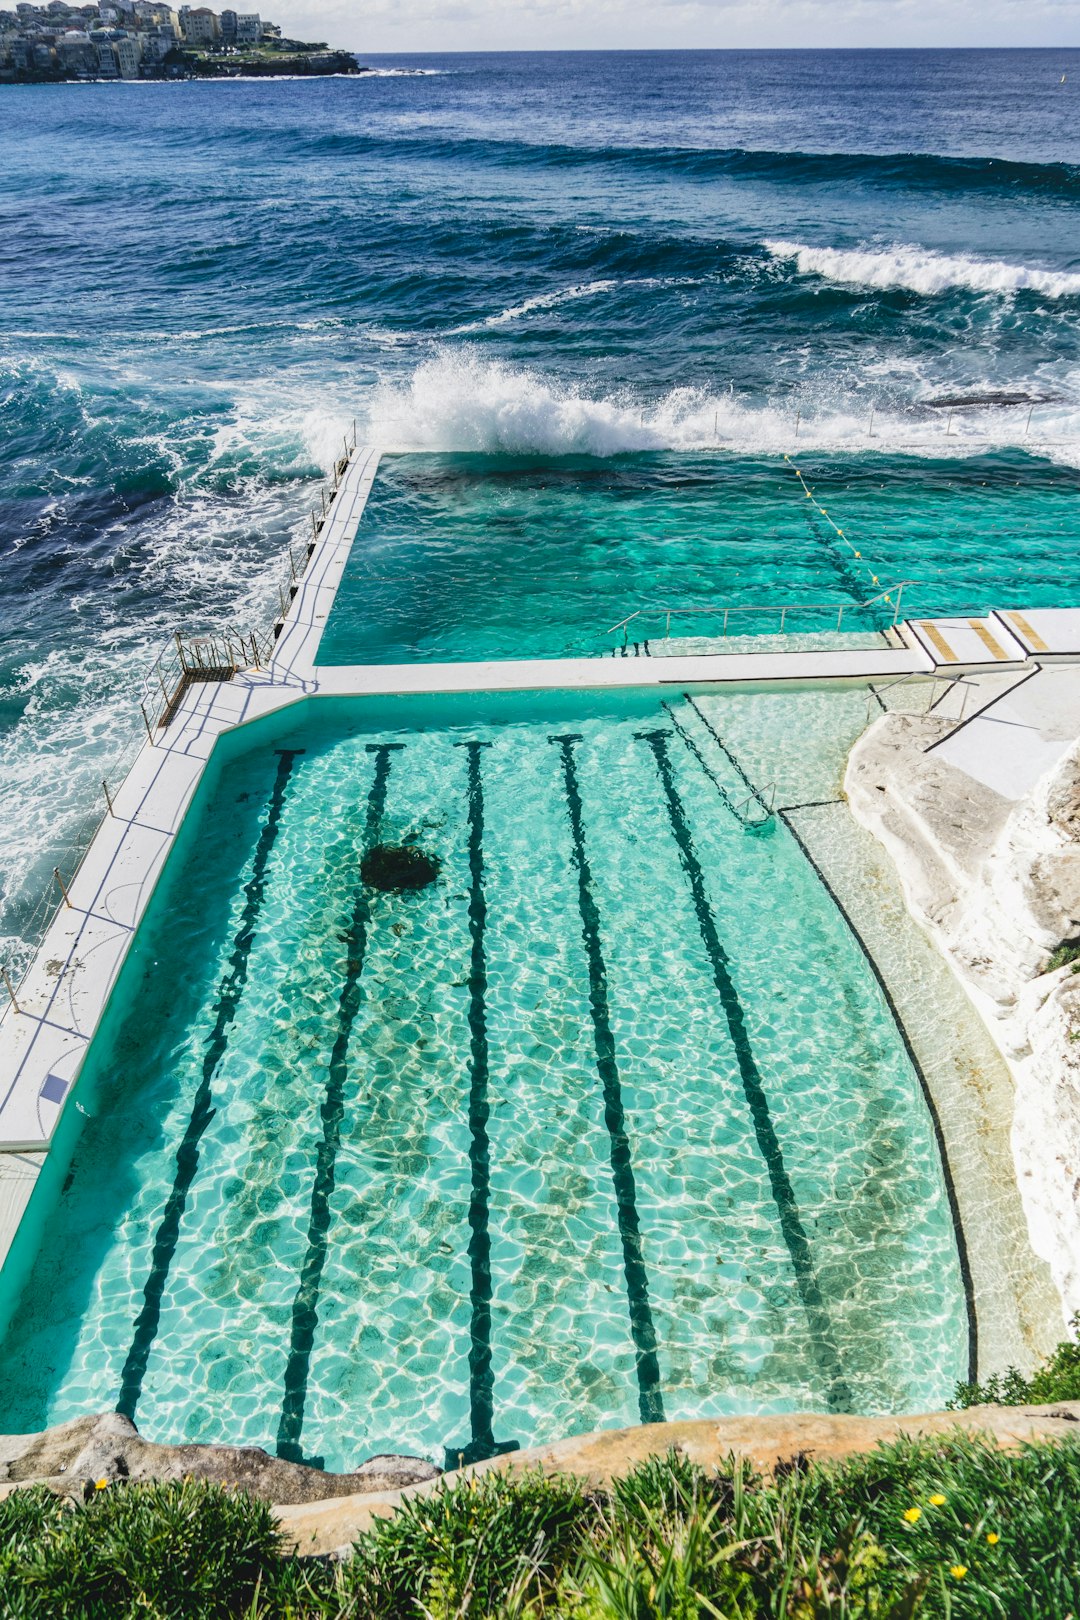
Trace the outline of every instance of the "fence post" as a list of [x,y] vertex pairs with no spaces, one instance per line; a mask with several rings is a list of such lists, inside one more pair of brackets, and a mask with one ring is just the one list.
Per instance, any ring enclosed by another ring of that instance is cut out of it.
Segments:
[[108,808],[108,812],[111,817],[115,815],[113,804],[109,790],[107,780],[103,779],[102,785]]
[[6,967],[0,969],[2,975],[4,984],[10,997],[11,1004],[17,1014],[20,1010],[12,984]]
[[152,730],[149,721],[147,717],[144,703],[140,702],[140,709],[150,745],[155,746]]
[[61,890],[66,905],[69,909],[73,909],[71,903],[69,895],[58,867],[54,867],[54,876]]

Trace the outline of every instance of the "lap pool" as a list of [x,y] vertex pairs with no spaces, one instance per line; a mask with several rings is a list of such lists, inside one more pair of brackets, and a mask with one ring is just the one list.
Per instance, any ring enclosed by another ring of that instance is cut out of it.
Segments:
[[688,693],[662,692],[315,700],[221,739],[77,1082],[66,1178],[40,1183],[19,1240],[38,1249],[19,1298],[7,1300],[0,1430],[22,1430],[119,1405],[150,1439],[226,1439],[345,1469],[376,1450],[412,1451],[453,1463],[604,1426],[767,1410],[910,1411],[938,1408],[968,1370],[968,1313],[958,1238],[932,1118],[902,1036],[865,953],[760,781],[754,760],[836,752],[837,697]]

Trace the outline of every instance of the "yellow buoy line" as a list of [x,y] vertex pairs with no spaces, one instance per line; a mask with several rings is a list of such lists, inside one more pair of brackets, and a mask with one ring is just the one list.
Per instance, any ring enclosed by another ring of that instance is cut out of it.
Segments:
[[[784,453],[783,459],[789,465],[800,484],[806,497],[848,550],[852,557],[867,574],[872,585],[880,586],[879,576],[873,571],[871,566],[843,531],[830,516],[827,510],[818,502],[800,469],[793,464],[790,454]],[[885,594],[883,600],[891,605],[891,595]]]

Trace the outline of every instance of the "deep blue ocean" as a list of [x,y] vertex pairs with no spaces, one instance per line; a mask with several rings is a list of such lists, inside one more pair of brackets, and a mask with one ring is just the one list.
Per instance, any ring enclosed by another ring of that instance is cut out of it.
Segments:
[[[301,534],[317,486],[354,417],[361,437],[425,453],[415,478],[388,462],[392,544],[379,582],[392,604],[413,592],[416,624],[394,621],[391,655],[424,653],[417,624],[440,620],[455,656],[456,604],[516,590],[513,616],[524,625],[545,590],[544,512],[529,492],[568,487],[549,568],[559,589],[576,576],[629,611],[661,572],[667,597],[726,598],[745,590],[725,503],[753,530],[756,495],[786,503],[784,451],[795,449],[840,513],[850,509],[891,570],[929,569],[946,606],[951,559],[963,557],[963,587],[1019,602],[1080,596],[1076,517],[1080,471],[1080,50],[1001,51],[552,54],[369,59],[376,71],[357,79],[7,88],[0,89],[0,532],[4,581],[0,667],[1,952],[14,963],[25,950],[34,902],[132,731],[143,668],[172,627],[267,619],[286,541]],[[606,550],[604,514],[572,511],[593,492],[655,523],[632,550]],[[791,535],[778,517],[773,556],[757,524],[753,586],[782,594]],[[934,401],[993,392],[1021,396],[1015,404],[934,410]],[[688,490],[689,538],[682,547],[675,504]],[[903,544],[917,532],[930,548],[913,562]],[[424,543],[410,553],[411,501]],[[493,504],[476,512],[478,478]],[[832,580],[854,597],[867,583]]]

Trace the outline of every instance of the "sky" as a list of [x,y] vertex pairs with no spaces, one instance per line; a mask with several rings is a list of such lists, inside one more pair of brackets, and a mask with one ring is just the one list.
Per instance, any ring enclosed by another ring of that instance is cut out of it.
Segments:
[[472,50],[751,47],[991,46],[1080,46],[1080,0],[908,0],[649,0],[363,0],[262,0],[264,14],[294,37],[317,39],[361,53]]

